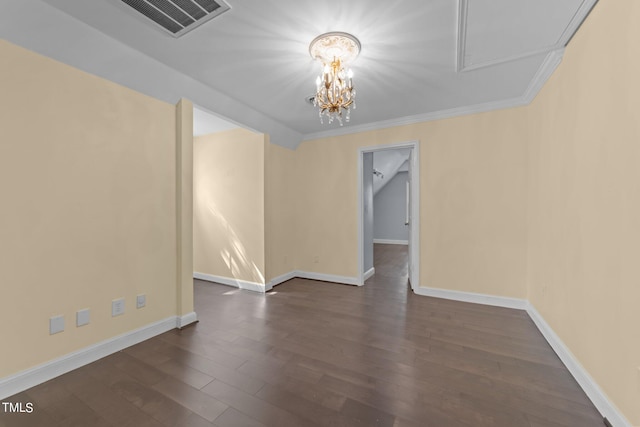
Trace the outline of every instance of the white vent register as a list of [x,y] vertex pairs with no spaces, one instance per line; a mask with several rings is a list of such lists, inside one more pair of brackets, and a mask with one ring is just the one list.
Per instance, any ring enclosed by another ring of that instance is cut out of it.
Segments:
[[160,28],[175,37],[179,37],[217,16],[218,16],[231,8],[222,0],[119,0],[119,3],[128,6],[148,19],[152,21]]

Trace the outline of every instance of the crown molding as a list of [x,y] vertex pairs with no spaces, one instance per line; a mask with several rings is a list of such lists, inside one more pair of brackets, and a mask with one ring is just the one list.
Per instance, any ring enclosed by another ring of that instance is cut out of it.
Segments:
[[497,101],[469,106],[457,107],[456,108],[409,116],[375,122],[344,128],[340,128],[308,134],[303,135],[303,141],[332,137],[377,130],[399,126],[444,119],[459,116],[484,112],[521,105],[520,103],[521,97]]
[[555,50],[548,53],[540,67],[539,67],[522,97],[522,105],[528,105],[533,101],[544,85],[554,72],[561,62],[564,54],[565,48],[561,48],[556,50]]
[[456,70],[459,72],[464,72],[471,71],[515,61],[540,54],[559,50],[565,47],[596,4],[598,0],[583,0],[573,16],[555,43],[520,53],[473,64],[466,64],[466,50],[469,0],[459,0],[458,7],[458,16],[457,57]]
[[337,128],[325,131],[307,134],[303,136],[303,141],[319,139],[377,130],[393,127],[438,120],[467,115],[487,112],[502,109],[518,107],[527,105],[532,101],[561,62],[564,52],[564,47],[553,51],[549,52],[534,75],[531,81],[522,95],[510,99],[494,101],[468,106],[459,107],[422,114],[381,121],[343,128]]

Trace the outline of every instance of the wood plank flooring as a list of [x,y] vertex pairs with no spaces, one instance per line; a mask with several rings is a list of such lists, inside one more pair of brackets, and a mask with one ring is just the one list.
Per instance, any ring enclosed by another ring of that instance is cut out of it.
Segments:
[[375,245],[375,274],[363,288],[299,279],[288,281],[265,295],[195,280],[196,309],[200,322],[181,331],[171,331],[4,400],[8,402],[33,402],[35,409],[32,414],[7,414],[0,411],[0,426],[167,427],[303,427],[307,426],[454,427],[502,426],[509,427],[603,427],[602,418],[523,311],[449,301],[414,295],[407,287],[406,246]]

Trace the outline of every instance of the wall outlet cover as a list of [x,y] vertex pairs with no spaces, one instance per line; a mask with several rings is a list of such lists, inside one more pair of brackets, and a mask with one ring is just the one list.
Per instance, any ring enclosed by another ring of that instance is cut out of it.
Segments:
[[112,300],[112,317],[118,316],[124,314],[125,310],[125,302],[124,298],[122,298],[118,299]]
[[64,331],[65,325],[64,320],[64,316],[62,315],[58,315],[60,316],[55,316],[50,318],[50,335],[56,334]]
[[86,309],[80,310],[76,312],[76,326],[78,327],[86,325],[90,323],[90,309]]
[[145,307],[146,303],[146,296],[145,294],[141,294],[136,297],[136,307],[139,309]]

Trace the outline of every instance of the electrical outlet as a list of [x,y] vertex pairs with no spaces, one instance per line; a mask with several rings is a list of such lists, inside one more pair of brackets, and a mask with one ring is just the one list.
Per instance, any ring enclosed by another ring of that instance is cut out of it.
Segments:
[[55,316],[50,318],[50,335],[56,334],[64,331],[65,326],[64,317],[63,315],[58,315],[60,316]]
[[145,307],[146,303],[146,296],[145,294],[141,294],[136,297],[136,308],[139,309]]
[[314,256],[313,261],[315,263],[319,263],[319,256]]
[[90,323],[90,309],[86,309],[80,310],[76,312],[76,326],[78,327],[86,325]]
[[112,317],[118,316],[124,314],[125,308],[125,302],[124,298],[122,298],[118,299],[112,300]]

